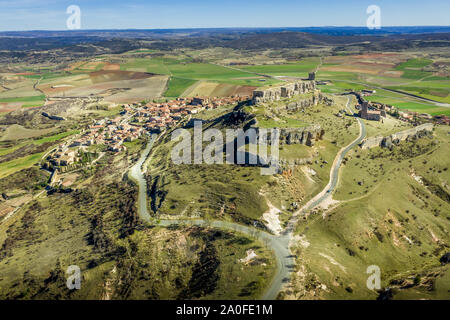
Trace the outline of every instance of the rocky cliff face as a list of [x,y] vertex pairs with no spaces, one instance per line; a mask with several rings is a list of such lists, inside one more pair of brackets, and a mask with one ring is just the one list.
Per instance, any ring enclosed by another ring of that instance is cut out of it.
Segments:
[[433,131],[433,123],[426,123],[413,128],[396,133],[390,135],[386,137],[380,136],[365,139],[360,145],[361,148],[364,149],[376,147],[381,147],[390,148],[404,140],[410,139],[419,138]]
[[280,144],[301,144],[309,146],[313,146],[317,140],[321,140],[325,132],[319,125],[308,126],[308,127],[292,129],[280,129]]
[[313,106],[315,106],[318,104],[324,104],[328,106],[330,106],[333,104],[333,100],[319,92],[320,93],[316,93],[311,97],[306,99],[302,99],[297,101],[292,102],[286,105],[286,109],[289,113],[292,112],[296,112],[303,109]]
[[252,103],[255,104],[274,101],[280,100],[282,98],[289,98],[295,95],[300,94],[307,93],[315,90],[316,86],[314,81],[301,81],[287,84],[262,90],[253,90]]

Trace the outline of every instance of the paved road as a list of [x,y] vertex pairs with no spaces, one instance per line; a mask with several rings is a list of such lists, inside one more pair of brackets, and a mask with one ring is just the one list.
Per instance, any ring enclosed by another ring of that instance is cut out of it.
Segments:
[[[292,233],[295,228],[299,216],[304,215],[307,211],[319,206],[322,202],[326,200],[330,197],[332,197],[332,193],[335,189],[337,185],[339,176],[339,171],[342,164],[342,161],[350,150],[362,142],[366,135],[366,129],[363,121],[359,118],[355,117],[359,124],[360,130],[360,134],[355,140],[345,147],[342,148],[338,153],[335,158],[330,171],[330,176],[329,181],[325,188],[320,192],[301,208],[296,212],[293,215],[288,223],[286,228],[284,231],[285,234]],[[348,97],[346,108],[349,114],[353,115],[354,111],[350,107],[351,99],[352,98]]]
[[136,164],[131,168],[130,172],[131,178],[135,180],[138,184],[139,191],[138,196],[138,211],[141,219],[147,222],[151,222],[151,217],[148,210],[147,205],[147,187],[143,172],[142,171],[142,166],[149,154],[158,135],[151,135],[151,136],[147,145]]
[[[289,247],[294,231],[295,224],[298,215],[318,205],[329,196],[336,186],[338,179],[339,169],[347,152],[363,140],[366,134],[364,123],[358,118],[360,126],[360,133],[359,137],[346,147],[342,148],[336,157],[330,173],[330,181],[326,187],[311,201],[300,210],[297,215],[293,215],[284,232],[277,236],[251,227],[232,222],[224,221],[208,221],[201,219],[180,219],[153,221],[148,211],[147,198],[147,186],[142,170],[142,166],[146,161],[152,147],[156,140],[156,135],[152,135],[147,146],[142,153],[140,158],[130,171],[131,178],[137,181],[139,189],[138,200],[138,206],[140,217],[145,221],[151,223],[157,223],[162,226],[179,225],[187,225],[208,226],[240,232],[254,238],[257,238],[267,246],[272,249],[275,255],[277,267],[275,275],[265,292],[262,299],[267,300],[271,300],[275,299],[285,283],[289,281],[290,274],[293,270],[295,265],[294,257],[291,254]],[[351,100],[349,97],[346,107],[352,115],[354,113],[349,107]]]
[[439,107],[450,107],[450,104],[437,101],[422,97],[412,94],[399,90],[388,89],[388,88],[366,83],[348,80],[338,80],[338,81],[357,84],[365,86],[374,89],[376,89],[388,91],[402,95],[411,98],[429,103]]

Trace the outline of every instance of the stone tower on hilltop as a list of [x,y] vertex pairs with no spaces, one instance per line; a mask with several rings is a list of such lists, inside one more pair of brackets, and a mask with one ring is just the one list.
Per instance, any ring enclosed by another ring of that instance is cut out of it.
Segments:
[[258,89],[253,91],[252,104],[265,103],[263,102],[277,101],[283,98],[289,98],[295,95],[313,92],[316,90],[315,81],[299,81],[297,82],[289,83],[264,89]]

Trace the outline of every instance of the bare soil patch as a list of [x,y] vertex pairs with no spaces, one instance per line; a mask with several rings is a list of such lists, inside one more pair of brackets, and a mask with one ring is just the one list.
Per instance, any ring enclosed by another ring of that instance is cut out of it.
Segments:
[[228,84],[211,82],[201,81],[196,84],[188,89],[183,95],[190,97],[198,96],[217,97],[226,97],[234,95],[244,96],[245,95],[251,95],[253,91],[257,87],[251,86],[244,86]]
[[54,128],[40,129],[29,129],[25,128],[22,126],[17,124],[13,124],[6,129],[4,134],[3,135],[0,139],[0,141],[13,140],[17,140],[21,139],[37,137],[51,132],[52,131],[56,129]]
[[155,75],[151,73],[141,72],[126,71],[120,70],[102,70],[100,71],[93,72],[89,74],[89,75],[93,83],[107,82],[109,81],[130,80],[136,80],[149,78]]
[[13,102],[15,103],[0,103],[0,113],[4,113],[14,111],[19,109],[22,107],[23,103],[17,102]]
[[106,62],[102,69],[105,70],[111,71],[112,70],[120,70],[120,64],[112,63],[107,62],[107,64]]

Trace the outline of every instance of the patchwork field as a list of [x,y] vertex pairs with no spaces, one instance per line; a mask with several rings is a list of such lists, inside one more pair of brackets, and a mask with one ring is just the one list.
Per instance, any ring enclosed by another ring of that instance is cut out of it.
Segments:
[[247,66],[239,67],[240,69],[256,73],[266,74],[276,76],[286,75],[287,76],[307,77],[308,73],[317,70],[315,69],[319,66],[320,60],[319,58],[307,58],[301,61],[285,64],[271,64],[263,65]]
[[244,95],[251,95],[254,89],[258,87],[244,86],[234,85],[230,84],[220,83],[205,81],[199,81],[191,86],[185,91],[183,92],[182,96],[187,97],[202,96],[219,97],[223,97],[235,95],[243,96]]
[[393,70],[398,63],[404,62],[407,58],[405,55],[394,53],[375,53],[371,54],[342,56],[334,56],[325,58],[324,64],[321,70],[326,71],[349,72],[357,73],[376,74],[393,77],[398,77],[402,76],[402,72]]
[[[139,102],[156,98],[161,97],[166,90],[167,86],[168,76],[154,76],[148,79],[140,80],[126,80],[118,82],[110,83],[113,87],[109,90],[116,90],[120,92],[109,95],[105,98],[105,101],[116,103]],[[108,92],[102,91],[101,95],[104,94],[108,94]]]
[[36,80],[28,79],[24,77],[26,75],[8,74],[2,73],[4,74],[0,74],[0,82],[2,79],[4,83],[0,88],[0,113],[7,112],[19,109],[22,107],[30,107],[43,105],[46,97],[40,92],[34,88]]
[[[39,162],[44,153],[54,145],[58,141],[59,141],[80,131],[74,130],[61,132],[53,135],[47,135],[52,131],[56,129],[56,128],[37,130],[31,130],[13,125],[8,128],[9,132],[8,133],[15,139],[8,139],[10,136],[2,137],[0,147],[0,167],[1,171],[0,176],[2,178],[10,175],[14,173],[30,167]],[[35,137],[44,135],[41,139],[36,139]],[[14,140],[23,139],[19,142]]]
[[172,77],[170,77],[168,84],[168,88],[164,94],[164,96],[169,97],[178,97],[182,95],[186,90],[197,82],[196,80],[180,78]]
[[39,162],[43,153],[37,153],[35,154],[29,155],[21,158],[17,158],[13,160],[6,162],[0,163],[0,179],[5,177],[13,173],[30,167]]
[[13,140],[17,140],[36,137],[44,135],[49,133],[55,129],[57,128],[39,129],[32,129],[24,128],[24,127],[17,124],[13,125],[9,126],[1,136],[0,141]]
[[149,73],[115,70],[104,70],[83,74],[72,75],[44,81],[37,87],[50,97],[83,97],[93,95],[101,96],[105,97],[105,101],[116,103],[138,102],[159,97],[163,94],[166,88],[168,77],[164,75],[162,76],[156,76]]
[[[436,104],[440,103],[450,103],[450,78],[438,76],[443,70],[431,67],[435,65],[431,59],[417,58],[412,53],[372,53],[360,55],[329,56],[320,60],[316,58],[308,58],[296,63],[287,63],[244,66],[237,66],[236,68],[262,75],[306,78],[308,72],[318,69],[317,80],[332,80],[331,84],[320,86],[321,90],[328,93],[339,93],[349,90],[376,89],[384,94],[381,102],[391,104],[403,109],[420,112],[427,112],[433,115],[440,114],[449,114],[449,107]],[[398,91],[398,93],[383,91],[381,87]],[[427,102],[418,98],[430,99],[434,101]],[[369,99],[375,102],[378,96]],[[415,99],[411,94],[418,96]]]
[[159,74],[166,74],[178,78],[196,80],[208,80],[227,83],[231,84],[260,86],[267,83],[261,83],[260,79],[268,81],[272,83],[277,82],[260,76],[258,77],[253,76],[247,72],[211,63],[201,63],[192,61],[189,57],[179,58],[180,59],[168,58],[142,58],[130,59],[128,62],[121,64],[121,70],[137,71],[142,72],[149,72]]

